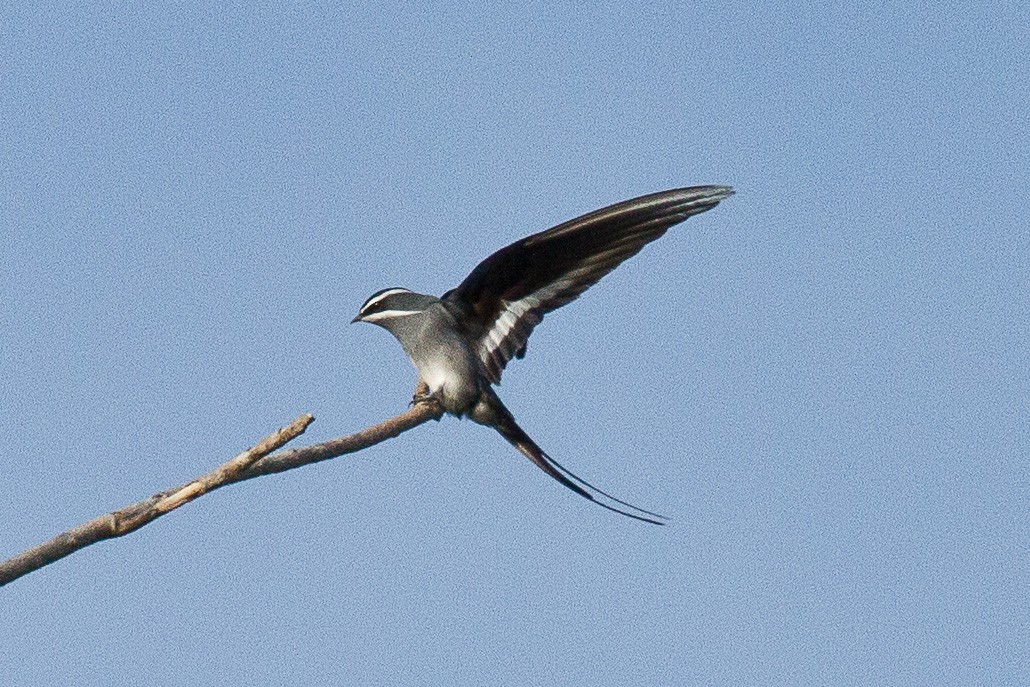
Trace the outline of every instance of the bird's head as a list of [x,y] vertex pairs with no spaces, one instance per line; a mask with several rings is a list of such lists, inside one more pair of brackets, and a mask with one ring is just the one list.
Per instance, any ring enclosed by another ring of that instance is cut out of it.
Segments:
[[423,313],[427,307],[438,300],[434,297],[413,292],[407,289],[394,287],[381,290],[369,297],[361,307],[352,322],[368,322],[390,329],[392,324],[409,317]]

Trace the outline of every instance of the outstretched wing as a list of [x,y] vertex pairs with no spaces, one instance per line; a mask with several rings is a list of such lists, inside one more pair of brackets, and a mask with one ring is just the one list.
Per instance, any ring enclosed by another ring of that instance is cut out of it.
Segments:
[[709,210],[734,192],[728,186],[698,186],[661,192],[626,201],[595,211],[514,243],[494,253],[477,266],[459,286],[442,296],[466,315],[463,319],[471,327],[470,338],[478,342],[478,354],[492,383],[499,383],[504,368],[511,358],[524,356],[527,339],[545,314],[573,300],[624,261],[661,236],[671,227],[694,215]]

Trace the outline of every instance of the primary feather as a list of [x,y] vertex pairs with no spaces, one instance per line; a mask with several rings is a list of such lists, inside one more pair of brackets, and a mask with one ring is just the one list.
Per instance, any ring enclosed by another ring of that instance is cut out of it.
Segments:
[[463,311],[471,339],[477,343],[477,352],[492,383],[498,383],[505,367],[512,358],[523,356],[529,335],[546,314],[572,301],[624,261],[661,236],[671,227],[696,214],[709,210],[734,192],[727,186],[697,186],[660,192],[609,206],[522,239],[494,253],[478,265],[460,285],[442,296]]

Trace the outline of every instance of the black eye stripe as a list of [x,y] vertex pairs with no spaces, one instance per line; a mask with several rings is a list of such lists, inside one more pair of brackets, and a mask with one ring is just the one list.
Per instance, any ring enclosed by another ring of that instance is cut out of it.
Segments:
[[362,316],[378,313],[383,311],[391,309],[387,298],[387,300],[377,302],[365,307],[361,312]]
[[390,303],[395,301],[395,296],[411,294],[409,290],[396,287],[383,289],[369,297],[359,311],[361,315],[373,314],[384,310],[391,309]]

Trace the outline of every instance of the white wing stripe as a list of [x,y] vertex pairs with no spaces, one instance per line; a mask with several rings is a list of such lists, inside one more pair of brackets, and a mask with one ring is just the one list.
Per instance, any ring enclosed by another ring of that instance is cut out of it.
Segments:
[[526,315],[541,303],[543,299],[547,298],[546,292],[556,287],[561,288],[560,284],[551,284],[514,302],[503,301],[503,309],[498,316],[493,325],[482,340],[480,347],[480,358],[484,363],[489,365],[491,359],[498,350],[502,348],[508,336],[523,320]]

